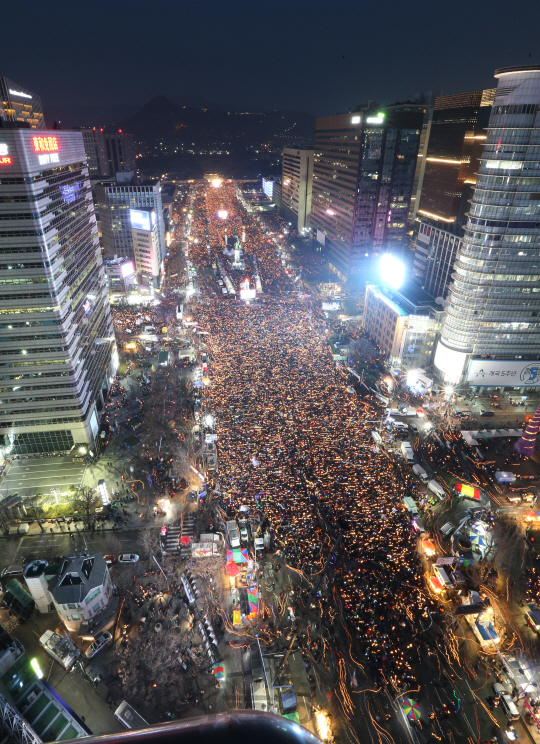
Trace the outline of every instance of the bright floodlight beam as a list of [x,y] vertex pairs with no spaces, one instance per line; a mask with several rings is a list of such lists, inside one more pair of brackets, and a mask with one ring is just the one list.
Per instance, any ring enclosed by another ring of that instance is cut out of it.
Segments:
[[380,263],[380,270],[382,281],[394,289],[399,289],[402,285],[405,279],[405,266],[401,261],[391,254],[387,253],[382,256]]
[[446,387],[445,388],[445,393],[447,396],[451,396],[453,393],[454,392],[454,388],[452,386],[448,386]]
[[215,179],[212,179],[211,183],[214,188],[218,188],[222,183],[222,179],[218,178],[213,178]]
[[226,219],[228,215],[228,214],[227,210],[219,210],[217,213],[218,217],[222,219]]

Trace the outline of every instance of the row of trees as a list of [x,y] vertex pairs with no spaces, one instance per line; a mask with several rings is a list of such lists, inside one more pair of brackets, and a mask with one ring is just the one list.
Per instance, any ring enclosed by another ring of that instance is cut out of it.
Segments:
[[[195,626],[190,629],[188,610],[181,601],[179,589],[182,566],[174,556],[165,556],[158,559],[159,566],[151,560],[154,572],[149,579],[155,587],[156,593],[163,592],[163,617],[150,611],[151,605],[156,606],[156,600],[136,601],[143,591],[139,587],[139,579],[134,580],[133,568],[121,568],[115,575],[117,590],[124,604],[120,623],[130,622],[129,642],[121,647],[115,657],[113,670],[122,686],[122,695],[143,711],[150,721],[164,717],[166,712],[177,713],[197,684],[196,679],[210,664],[206,649]],[[223,598],[213,579],[222,565],[217,557],[196,562],[194,570],[201,595],[201,610],[209,617],[215,616]],[[141,551],[150,555],[160,554],[155,531],[146,530],[140,537]]]

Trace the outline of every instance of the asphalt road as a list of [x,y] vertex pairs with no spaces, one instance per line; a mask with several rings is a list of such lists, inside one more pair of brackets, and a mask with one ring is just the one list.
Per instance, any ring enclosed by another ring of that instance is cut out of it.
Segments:
[[105,554],[110,552],[111,540],[118,540],[121,545],[121,552],[133,552],[141,555],[140,537],[143,532],[142,530],[121,530],[114,533],[110,531],[93,533],[81,533],[73,540],[68,533],[46,533],[34,536],[11,536],[0,539],[0,570],[10,565],[23,564],[28,556],[42,557],[47,554],[62,555],[70,555],[75,548],[83,548],[85,543],[89,551],[95,551]]

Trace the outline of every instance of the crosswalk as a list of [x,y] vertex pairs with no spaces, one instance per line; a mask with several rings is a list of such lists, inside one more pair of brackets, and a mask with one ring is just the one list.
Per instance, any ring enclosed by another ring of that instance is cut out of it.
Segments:
[[[191,513],[184,516],[183,529],[182,534],[179,523],[170,527],[168,532],[163,541],[163,547],[166,552],[173,554],[180,553],[180,557],[183,561],[189,559],[191,555],[191,544],[194,538],[194,526],[195,516]],[[180,538],[186,535],[190,537],[190,544],[186,546],[181,545]]]
[[164,539],[164,543],[163,547],[167,553],[177,553],[179,549],[180,527],[179,525],[170,527],[168,532]]
[[186,535],[190,537],[190,544],[186,546],[180,545],[180,555],[181,559],[186,560],[191,557],[191,546],[193,542],[194,538],[194,526],[195,518],[192,512],[184,516],[183,529],[182,536]]

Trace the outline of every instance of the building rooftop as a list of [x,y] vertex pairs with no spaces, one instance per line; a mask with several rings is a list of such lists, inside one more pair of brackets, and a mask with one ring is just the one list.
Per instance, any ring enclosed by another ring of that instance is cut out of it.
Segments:
[[399,296],[400,300],[408,309],[410,313],[415,312],[417,314],[423,310],[429,311],[438,310],[442,310],[442,307],[437,305],[433,297],[419,286],[409,283],[404,286],[395,292],[395,296]]
[[78,603],[82,602],[91,590],[103,584],[107,566],[102,555],[98,553],[85,553],[79,556],[64,557],[59,571],[53,578],[49,584],[49,590],[58,604]]
[[531,65],[527,66],[513,66],[500,68],[495,71],[494,77],[497,78],[504,74],[540,71],[540,66],[536,65]]
[[383,302],[396,314],[401,317],[406,317],[409,313],[406,311],[392,299],[383,292],[376,287],[370,284],[370,290],[373,294],[376,297]]
[[48,565],[47,561],[43,560],[36,560],[29,564],[26,568],[24,572],[25,578],[37,578],[45,573]]
[[436,312],[442,312],[443,308],[435,303],[433,297],[420,288],[413,284],[409,284],[398,290],[386,288],[381,290],[378,286],[369,284],[370,288],[374,295],[386,303],[394,312],[402,317],[412,315],[430,315]]

